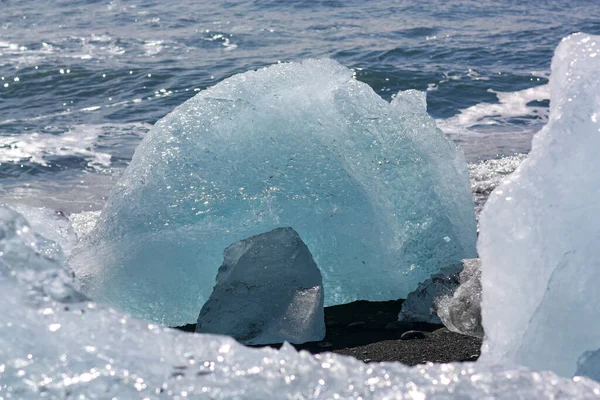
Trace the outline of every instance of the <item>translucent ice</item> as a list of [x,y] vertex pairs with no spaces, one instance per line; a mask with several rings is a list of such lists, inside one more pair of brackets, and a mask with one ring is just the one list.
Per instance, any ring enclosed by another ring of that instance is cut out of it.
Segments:
[[436,300],[443,296],[451,295],[456,289],[460,283],[459,274],[462,268],[461,264],[456,264],[443,269],[438,273],[433,275],[423,282],[419,283],[418,287],[408,295],[402,306],[401,311],[398,316],[398,321],[423,322],[434,324],[443,324],[438,316],[436,306]]
[[111,195],[93,231],[71,260],[85,290],[94,298],[163,324],[178,325],[194,321],[203,303],[208,299],[223,250],[233,242],[282,226],[293,226],[308,246],[323,274],[326,305],[361,299],[382,300],[404,297],[418,284],[440,268],[475,255],[476,230],[466,162],[458,149],[440,132],[426,112],[422,98],[409,108],[402,105],[416,94],[399,95],[390,106],[367,85],[354,79],[351,71],[331,60],[311,60],[300,63],[282,64],[234,76],[198,94],[156,124],[140,144],[131,163]]
[[232,336],[244,344],[263,344],[288,342],[293,343],[302,343],[322,340],[325,336],[325,327],[323,303],[323,290],[321,274],[308,249],[299,236],[292,228],[279,228],[270,232],[254,236],[236,243],[226,249],[223,263],[219,269],[214,290],[200,312],[196,332],[223,334]]
[[[7,279],[15,279],[25,285],[34,292],[49,296],[56,301],[69,302],[82,300],[86,298],[74,289],[72,275],[63,263],[65,258],[62,250],[58,244],[36,233],[22,215],[11,209],[0,205],[0,277]],[[46,225],[52,225],[55,216],[47,213],[33,213],[37,216],[46,215],[48,220]]]
[[62,250],[58,244],[41,236],[33,230],[26,219],[20,214],[12,209],[5,206],[0,206],[0,263],[4,268],[5,272],[9,272],[13,275],[17,275],[28,270],[35,270],[40,271],[58,268],[62,268],[64,257]]
[[[228,337],[202,334],[190,334],[156,326],[93,302],[72,303],[66,306],[38,291],[31,291],[26,283],[13,280],[0,273],[0,292],[3,298],[0,304],[0,396],[7,399],[37,400],[41,398],[56,399],[177,399],[190,398],[233,399],[330,398],[397,399],[409,398],[514,399],[596,399],[600,392],[600,384],[585,378],[566,379],[549,372],[537,372],[510,364],[466,363],[420,365],[412,368],[398,363],[367,364],[352,358],[328,354],[313,356],[306,352],[297,352],[286,343],[279,352],[271,348],[256,349],[246,348]],[[17,230],[1,228],[9,235],[0,237],[0,246],[6,246],[5,239],[12,242]],[[40,273],[34,265],[28,272],[35,276]],[[57,281],[57,285],[68,289],[68,283]],[[24,272],[28,265],[21,259]]]
[[463,260],[463,269],[460,273],[460,284],[452,294],[438,297],[435,301],[435,309],[442,323],[450,330],[455,332],[478,337],[483,337],[483,330],[481,322],[481,264],[479,259],[471,259],[467,260]]
[[0,393],[5,398],[17,398],[26,400],[71,398],[75,399],[204,399],[279,399],[286,398],[325,399],[329,398],[398,399],[408,398],[515,399],[596,399],[600,390],[600,384],[584,378],[572,380],[558,377],[550,372],[536,372],[523,367],[479,363],[429,364],[410,367],[397,363],[367,364],[352,358],[327,354],[313,356],[306,352],[297,352],[288,344],[279,351],[270,348],[256,349],[246,348],[228,337],[200,334],[196,335],[158,327],[95,303],[86,302],[65,306],[46,297],[27,292],[17,283],[0,276],[0,291],[4,296],[0,306]]
[[552,62],[550,116],[549,122],[535,137],[530,155],[507,180],[492,193],[480,219],[481,231],[478,248],[482,260],[483,322],[486,334],[483,358],[503,359],[539,369],[550,369],[564,376],[575,374],[578,361],[585,352],[600,349],[600,292],[597,285],[600,280],[600,248],[597,241],[600,236],[600,178],[598,152],[600,145],[600,36],[574,34],[564,39],[557,48]]
[[53,210],[48,208],[33,207],[19,204],[6,204],[5,206],[17,212],[27,219],[33,230],[39,235],[59,245],[65,255],[68,256],[77,242],[77,237],[71,225],[69,220],[62,212]]
[[600,349],[598,350],[585,352],[578,361],[576,375],[579,376],[585,376],[600,382]]

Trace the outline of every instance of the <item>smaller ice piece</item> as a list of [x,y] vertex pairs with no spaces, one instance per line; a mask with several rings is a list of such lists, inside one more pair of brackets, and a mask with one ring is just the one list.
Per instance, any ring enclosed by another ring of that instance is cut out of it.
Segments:
[[459,284],[459,273],[462,267],[462,264],[454,264],[443,269],[418,285],[417,289],[410,293],[402,305],[402,308],[398,316],[398,321],[417,322],[423,322],[433,324],[443,324],[438,316],[436,310],[436,300],[443,296],[451,295]]
[[463,269],[460,273],[460,286],[450,295],[441,296],[435,300],[437,314],[443,324],[451,331],[467,335],[478,337],[483,337],[484,332],[481,322],[481,263],[479,259],[463,260]]
[[198,319],[196,332],[222,334],[232,336],[242,343],[254,345],[288,342],[299,343],[322,340],[325,335],[323,286],[321,274],[308,248],[295,230],[287,226],[237,242],[225,249],[223,265],[219,268],[214,289],[208,300],[203,306]]
[[561,375],[570,377],[576,372],[583,355],[600,348],[600,248],[597,243],[600,235],[600,160],[597,153],[600,146],[600,36],[574,34],[562,40],[553,56],[550,79],[551,93],[549,122],[533,139],[531,151],[527,158],[507,180],[492,193],[481,216],[478,248],[482,263],[482,316],[485,333],[482,359],[511,362],[542,370],[552,370]]

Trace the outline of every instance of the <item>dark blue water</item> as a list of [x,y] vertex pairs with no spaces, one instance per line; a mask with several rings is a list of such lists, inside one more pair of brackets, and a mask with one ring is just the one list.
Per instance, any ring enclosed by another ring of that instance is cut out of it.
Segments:
[[398,91],[411,88],[427,91],[428,109],[441,128],[464,148],[469,161],[528,151],[531,135],[546,123],[549,92],[546,83],[553,51],[561,38],[577,30],[600,35],[600,1],[519,1],[513,0],[455,1],[451,0],[415,1],[192,1],[180,4],[144,1],[0,1],[0,201],[24,202],[75,211],[100,208],[111,186],[129,160],[136,146],[151,125],[197,92],[237,73],[282,61],[292,61],[316,57],[330,57],[355,70],[357,76],[387,100]]

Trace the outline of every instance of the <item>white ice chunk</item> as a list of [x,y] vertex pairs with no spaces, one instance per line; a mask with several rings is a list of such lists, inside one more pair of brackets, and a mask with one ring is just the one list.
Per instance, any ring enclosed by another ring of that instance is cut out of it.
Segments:
[[229,335],[246,344],[264,344],[289,342],[294,343],[302,343],[322,340],[325,336],[322,276],[307,247],[296,232],[291,228],[279,228],[270,232],[245,239],[234,244],[225,250],[223,263],[219,269],[214,290],[200,312],[196,328],[197,332]]
[[442,323],[451,331],[472,336],[483,337],[484,332],[481,322],[481,263],[479,259],[470,259],[468,260],[463,260],[463,269],[460,273],[460,284],[452,294],[439,297],[435,301],[435,309]]
[[420,100],[417,110],[400,107],[403,96],[396,97],[393,107],[376,94],[369,86],[352,78],[352,71],[329,59],[277,65],[237,75],[199,93],[157,123],[146,135],[119,183],[111,194],[95,228],[71,261],[89,296],[160,323],[180,325],[194,321],[201,306],[208,299],[224,248],[239,240],[282,226],[293,226],[305,241],[323,274],[326,306],[359,299],[388,300],[406,296],[417,284],[446,266],[475,255],[476,229],[466,163],[460,151],[436,127]]
[[600,236],[600,178],[598,150],[600,146],[600,36],[574,34],[562,40],[552,59],[550,117],[549,122],[534,138],[531,154],[507,180],[493,192],[486,205],[480,221],[481,232],[478,247],[482,262],[483,320],[486,337],[482,355],[484,359],[506,360],[539,369],[550,369],[564,376],[573,376],[577,367],[577,362],[584,353],[600,348],[600,289],[600,248],[597,243]]

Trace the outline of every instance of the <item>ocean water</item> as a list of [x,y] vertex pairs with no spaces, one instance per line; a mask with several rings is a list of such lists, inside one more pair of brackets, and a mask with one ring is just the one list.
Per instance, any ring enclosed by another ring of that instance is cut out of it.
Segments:
[[[137,144],[155,121],[201,90],[239,72],[281,62],[328,56],[355,70],[356,78],[371,85],[376,92],[389,101],[398,90],[417,89],[427,92],[428,110],[444,131],[463,148],[474,173],[480,170],[478,162],[527,153],[532,135],[547,121],[549,98],[547,80],[552,53],[561,38],[577,30],[600,35],[600,2],[578,1],[457,0],[407,1],[311,0],[200,1],[177,4],[137,0],[125,1],[0,1],[0,202],[45,206],[68,212],[100,209],[113,184],[128,163]],[[508,157],[510,166],[523,157]]]

